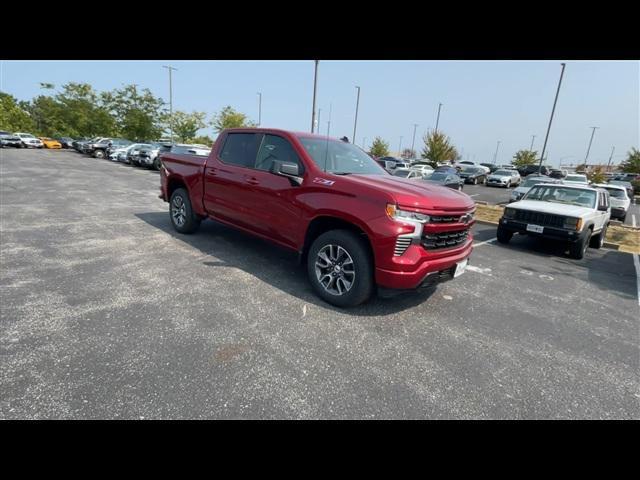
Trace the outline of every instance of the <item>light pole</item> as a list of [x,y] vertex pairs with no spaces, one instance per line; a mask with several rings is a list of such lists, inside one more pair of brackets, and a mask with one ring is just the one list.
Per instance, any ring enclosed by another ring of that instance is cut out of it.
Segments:
[[530,149],[530,151],[533,151],[534,140],[535,140],[536,135],[532,135],[532,139]]
[[261,124],[261,104],[262,96],[261,92],[257,92],[257,94],[259,98],[259,111],[258,126],[262,125]]
[[413,153],[414,151],[415,139],[416,131],[418,124],[414,124],[414,129],[412,143],[411,149],[412,151],[412,155],[415,153]]
[[172,71],[177,70],[176,68],[169,66],[163,66],[163,68],[167,68],[169,73],[169,83],[170,103],[169,101],[170,107],[170,121],[169,119],[170,127],[170,137],[172,145],[173,143],[173,119],[172,96]]
[[597,129],[601,127],[589,127],[592,128],[592,132],[589,143],[587,151],[585,157],[584,163],[586,169],[587,163],[587,161],[590,151],[596,128]]
[[317,133],[320,134],[320,127],[321,123],[320,122],[321,108],[318,109],[317,123],[318,129],[317,128]]
[[501,141],[497,141],[496,152],[495,150],[493,161],[494,166],[496,163],[497,156],[498,152],[499,144],[500,146]]
[[610,170],[610,167],[612,160],[615,149],[615,145],[614,147],[613,145],[610,157],[608,163],[607,168],[607,172],[611,171]]
[[539,173],[542,166],[542,163],[546,149],[548,138],[550,131],[559,93],[564,72],[566,65],[565,63],[561,63],[562,68],[556,93],[551,114],[544,142],[539,164]]
[[359,100],[360,93],[360,89],[359,85],[354,87],[358,90],[357,97],[354,125],[353,136],[353,141],[355,144],[356,135],[356,131],[358,114]]
[[441,103],[439,103],[437,117],[435,129],[436,134],[438,130],[439,120],[441,108],[443,104]]
[[315,121],[316,102],[317,82],[318,65],[319,61],[318,60],[314,60],[315,64],[314,71],[314,76],[313,99],[312,110],[311,129],[311,133],[314,133]]
[[399,147],[399,153],[401,157],[402,154],[401,148],[403,136],[400,136]]

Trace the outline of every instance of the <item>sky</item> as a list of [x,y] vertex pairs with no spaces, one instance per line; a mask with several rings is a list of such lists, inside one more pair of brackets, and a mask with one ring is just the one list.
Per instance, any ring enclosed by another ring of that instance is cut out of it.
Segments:
[[[562,60],[552,61],[320,61],[318,71],[317,106],[320,111],[321,133],[326,134],[331,109],[330,136],[353,138],[357,86],[361,86],[356,138],[356,144],[369,146],[376,135],[389,142],[392,151],[411,146],[416,123],[415,149],[421,151],[424,132],[435,127],[438,105],[442,103],[438,130],[447,134],[464,158],[480,162],[492,162],[499,141],[496,163],[509,163],[516,150],[529,148],[534,134],[534,150],[541,151],[559,79]],[[179,70],[173,72],[173,110],[203,111],[210,115],[229,105],[246,114],[253,120],[258,120],[258,92],[262,93],[262,126],[309,132],[311,125],[314,61],[167,61],[0,61],[0,90],[26,101],[41,93],[39,82],[53,83],[57,89],[66,82],[88,82],[99,92],[134,83],[169,101],[168,71],[161,65],[171,65]],[[615,146],[612,164],[620,163],[632,146],[638,148],[640,141],[640,61],[567,61],[547,149],[549,163],[553,165],[583,163],[593,126],[597,126],[588,163],[607,162]],[[199,132],[215,137],[212,128]]]

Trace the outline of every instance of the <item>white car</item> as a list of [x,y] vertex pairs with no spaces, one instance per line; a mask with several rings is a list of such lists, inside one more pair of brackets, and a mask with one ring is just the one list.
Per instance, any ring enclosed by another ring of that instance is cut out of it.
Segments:
[[494,172],[487,177],[486,186],[502,186],[506,188],[516,185],[516,186],[520,184],[521,180],[519,173],[515,170],[499,169]]
[[20,138],[25,149],[26,148],[43,148],[44,146],[43,142],[37,138],[33,135],[28,133],[22,133],[18,132],[14,134],[14,135]]
[[126,162],[127,155],[137,155],[142,148],[152,148],[151,144],[135,143],[130,145],[120,148],[113,150],[109,155],[109,159],[113,161]]
[[589,183],[587,176],[583,174],[567,174],[562,180],[563,184],[574,185],[588,185]]
[[530,189],[535,185],[542,183],[561,183],[560,180],[555,179],[545,176],[537,176],[533,175],[525,178],[521,182],[518,187],[512,190],[510,197],[509,202],[514,202],[519,200],[523,198]]
[[471,161],[459,161],[454,164],[455,167],[459,167],[461,168],[470,166],[483,169],[487,174],[490,173],[490,168],[475,162]]
[[413,164],[415,165],[411,165],[410,169],[416,171],[420,172],[423,176],[426,175],[433,173],[434,169],[430,165],[424,164]]
[[624,223],[631,204],[631,200],[628,196],[626,188],[622,185],[608,184],[593,184],[592,187],[602,188],[608,191],[610,196],[611,210],[611,217],[620,219]]
[[500,243],[508,244],[514,233],[543,237],[568,242],[570,256],[576,259],[582,259],[589,246],[597,249],[603,246],[611,214],[610,196],[608,190],[587,186],[569,185],[553,183],[544,183],[533,186],[522,200],[511,204],[505,207],[504,213],[498,224],[497,239]]
[[392,175],[397,177],[404,178],[411,180],[421,180],[424,178],[425,174],[418,170],[407,168],[397,168],[393,171]]

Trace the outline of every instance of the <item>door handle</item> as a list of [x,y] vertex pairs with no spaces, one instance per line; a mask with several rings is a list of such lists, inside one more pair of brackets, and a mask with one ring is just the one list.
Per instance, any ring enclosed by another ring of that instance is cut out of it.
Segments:
[[205,171],[208,176],[216,176],[217,174],[215,169],[211,168],[207,168]]
[[257,185],[260,183],[259,180],[254,177],[248,177],[247,179],[246,177],[246,182],[252,185]]

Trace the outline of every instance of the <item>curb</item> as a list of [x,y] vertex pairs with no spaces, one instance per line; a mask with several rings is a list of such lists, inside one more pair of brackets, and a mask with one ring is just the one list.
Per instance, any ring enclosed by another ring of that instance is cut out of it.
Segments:
[[620,245],[619,244],[607,242],[605,241],[603,245],[603,247],[608,248],[614,250],[618,250],[620,249]]
[[485,220],[476,219],[476,223],[486,225],[497,226],[498,224],[498,222],[493,222]]

